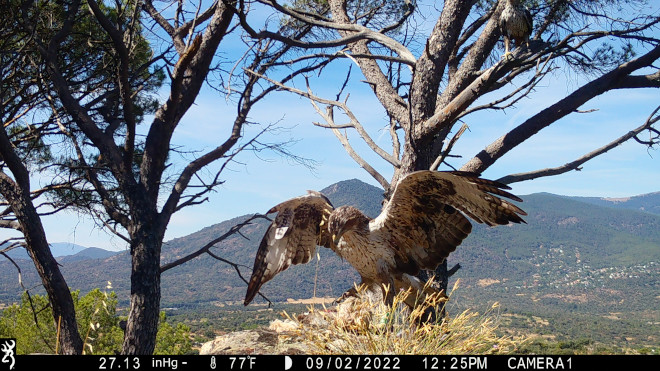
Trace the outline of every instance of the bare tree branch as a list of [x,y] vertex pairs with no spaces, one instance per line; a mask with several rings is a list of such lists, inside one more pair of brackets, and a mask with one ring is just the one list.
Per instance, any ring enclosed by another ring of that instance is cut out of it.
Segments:
[[250,225],[255,219],[262,219],[271,220],[266,215],[260,214],[255,214],[247,219],[233,226],[226,232],[220,236],[210,241],[198,250],[174,261],[161,266],[160,271],[162,273],[191,260],[196,257],[208,252],[211,247],[233,235],[240,232],[240,229],[247,225]]
[[642,56],[622,64],[613,70],[585,84],[571,94],[533,116],[488,146],[463,166],[461,170],[481,173],[506,153],[544,128],[576,110],[583,104],[593,98],[611,89],[616,88],[618,83],[625,80],[631,73],[650,65],[660,57],[660,44]]
[[[312,94],[308,84],[308,93],[295,88],[290,87],[262,75],[257,74],[253,71],[248,71],[266,80],[282,89],[290,91],[309,99],[317,112],[328,124],[313,123],[317,126],[325,127],[331,129],[351,158],[365,170],[384,187],[389,187],[389,182],[357,153],[350,144],[346,135],[343,134],[338,130],[344,127],[348,127],[356,129],[360,134],[363,140],[377,153],[384,159],[394,165],[398,164],[398,160],[387,153],[375,144],[368,134],[356,118],[344,103],[330,100],[318,97]],[[338,106],[348,115],[351,120],[350,124],[344,125],[337,125],[334,121],[333,106]],[[325,114],[318,106],[316,102],[327,105]]]
[[[549,56],[545,61],[541,67],[538,59],[536,72],[526,82],[507,94],[488,103],[472,107],[467,108],[457,116],[457,120],[477,111],[487,109],[504,110],[513,106],[522,99],[528,96],[534,89],[552,70],[549,64],[551,60]],[[504,78],[492,85],[488,92],[490,93],[505,86],[508,86],[520,71],[528,69],[524,67],[512,71]]]
[[429,169],[434,171],[437,170],[440,165],[444,162],[446,157],[448,156],[452,149],[454,145],[460,137],[468,128],[468,124],[463,124],[461,128],[458,131],[447,144],[444,151],[438,157],[434,162]]
[[660,115],[657,115],[660,110],[659,105],[648,118],[644,124],[609,143],[608,144],[586,154],[575,160],[558,167],[544,169],[528,172],[508,175],[497,180],[500,182],[507,184],[544,177],[557,175],[574,170],[578,171],[581,170],[581,165],[594,158],[605,153],[614,148],[632,139],[638,140],[637,136],[644,131],[651,130],[655,135],[651,140],[642,142],[644,145],[652,146],[660,144],[660,131],[652,128],[653,125],[660,120]]
[[[215,254],[210,251],[207,251],[207,254],[218,260],[219,260],[233,266],[238,275],[244,283],[248,284],[249,283],[247,279],[243,276],[239,268],[239,265],[221,257]],[[271,307],[272,303],[270,299],[269,299],[259,291],[260,292],[256,293],[268,302],[268,306]]]
[[365,143],[377,154],[386,161],[395,167],[401,166],[398,159],[381,148],[375,142],[360,123],[357,118],[350,109],[346,103],[319,97],[313,94],[308,84],[308,91],[306,92],[283,84],[253,71],[247,71],[277,86],[282,89],[292,92],[309,99],[314,105],[314,102],[331,106],[335,106],[341,109],[348,117],[350,122],[344,125],[338,125],[331,119],[332,123],[328,122],[329,116],[325,115],[320,112],[329,124],[327,125],[315,123],[316,126],[334,129],[352,128],[356,130]]
[[277,40],[290,45],[307,49],[312,48],[322,48],[347,45],[362,40],[369,40],[374,41],[394,51],[406,64],[413,65],[416,63],[416,58],[408,49],[397,41],[389,37],[383,33],[392,26],[380,31],[374,31],[362,25],[351,23],[336,22],[328,20],[322,20],[317,17],[312,17],[288,7],[282,6],[276,1],[262,1],[283,14],[310,25],[339,31],[350,32],[341,38],[334,40],[307,42],[297,39],[288,38],[278,33],[263,30],[259,32],[255,31],[249,24],[243,12],[237,10],[239,17],[244,28],[253,38],[260,39],[267,38]]
[[[361,55],[369,56],[373,54],[369,48],[367,41],[359,41],[347,45],[366,79],[389,116],[394,118],[398,123],[404,123],[409,121],[408,109],[409,109],[407,102],[400,97],[398,93],[391,84],[387,76],[383,73],[376,59],[362,57],[358,58],[354,56]],[[347,30],[338,31],[343,35],[351,35],[350,27],[353,23],[347,13],[342,0],[334,0],[330,2],[330,8],[335,22],[350,28]]]
[[345,150],[354,161],[371,175],[375,179],[379,182],[384,189],[389,189],[389,182],[374,168],[357,153],[350,144],[346,135],[341,133],[338,128],[334,128],[333,106],[330,105],[326,107],[326,113],[324,114],[314,101],[311,101],[317,111],[326,121],[330,123],[332,132],[339,140]]
[[518,50],[516,55],[512,61],[507,60],[503,60],[483,72],[466,87],[454,98],[422,124],[415,127],[414,136],[418,142],[423,143],[423,138],[431,139],[446,126],[444,123],[450,122],[454,122],[467,108],[471,104],[484,94],[491,89],[492,85],[502,77],[511,71],[515,66],[519,66],[530,61],[534,61],[537,57],[533,50],[522,51]]

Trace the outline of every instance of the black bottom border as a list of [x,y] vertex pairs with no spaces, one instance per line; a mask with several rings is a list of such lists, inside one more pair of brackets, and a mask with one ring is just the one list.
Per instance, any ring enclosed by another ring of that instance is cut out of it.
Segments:
[[[369,355],[365,356],[349,355],[253,355],[177,356],[158,355],[148,356],[89,356],[17,355],[13,370],[53,369],[112,370],[253,370],[285,371],[316,370],[479,370],[583,370],[627,368],[632,367],[636,369],[644,368],[660,359],[654,355],[468,355]],[[0,364],[0,371],[9,369],[9,364]]]

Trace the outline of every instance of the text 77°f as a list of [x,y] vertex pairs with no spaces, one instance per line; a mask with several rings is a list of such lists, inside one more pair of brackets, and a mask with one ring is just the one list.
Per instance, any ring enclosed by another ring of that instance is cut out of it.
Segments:
[[256,357],[250,356],[244,356],[240,357],[229,357],[230,361],[230,370],[251,370],[255,368],[256,364]]

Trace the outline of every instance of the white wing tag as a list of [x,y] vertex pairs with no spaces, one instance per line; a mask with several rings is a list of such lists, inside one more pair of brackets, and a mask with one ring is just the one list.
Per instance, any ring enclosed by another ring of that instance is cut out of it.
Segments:
[[282,227],[276,228],[275,237],[275,239],[279,239],[283,238],[285,234],[288,229],[288,226],[286,226]]

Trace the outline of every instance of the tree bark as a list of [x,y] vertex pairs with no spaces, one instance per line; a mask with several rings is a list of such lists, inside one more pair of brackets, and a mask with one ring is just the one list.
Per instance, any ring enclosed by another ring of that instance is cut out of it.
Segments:
[[131,236],[131,251],[132,261],[130,307],[125,334],[122,353],[132,355],[148,355],[154,353],[159,318],[161,291],[160,258],[162,243],[162,232],[156,229],[152,219],[142,216],[140,222],[136,224],[136,233]]
[[10,204],[12,210],[19,224],[20,229],[24,236],[27,250],[36,268],[49,299],[54,317],[54,326],[59,326],[59,342],[61,346],[61,354],[81,354],[84,346],[78,330],[73,301],[67,284],[50,249],[40,217],[31,200],[29,174],[24,165],[13,150],[10,142],[3,127],[0,131],[0,159],[12,172],[15,179],[11,179],[6,173],[0,171],[0,193]]
[[[160,264],[161,249],[165,231],[182,193],[186,188],[190,178],[198,168],[187,169],[177,182],[162,212],[157,211],[163,173],[166,167],[166,161],[170,152],[170,142],[174,131],[183,116],[194,102],[209,72],[210,66],[220,43],[226,34],[233,17],[233,8],[223,2],[216,6],[205,32],[196,36],[180,57],[174,68],[169,99],[158,110],[148,132],[139,177],[140,183],[123,189],[130,208],[131,220],[128,227],[131,243],[132,264],[131,281],[131,306],[122,350],[123,354],[152,354],[154,350],[159,318],[161,293],[160,280],[161,269]],[[211,162],[225,154],[218,150],[211,155],[203,157],[203,161]],[[230,149],[240,136],[240,125],[236,135],[226,142]],[[132,174],[115,174],[121,184],[121,178]],[[172,34],[175,44],[179,36]]]
[[[83,342],[79,334],[74,305],[69,288],[50,250],[40,218],[30,200],[22,196],[21,206],[11,206],[20,221],[22,230],[26,231],[25,238],[27,250],[34,263],[48,296],[52,308],[55,326],[59,326],[59,335],[60,353],[68,355],[81,354],[83,349]],[[15,211],[23,209],[20,213]]]
[[[26,198],[20,191],[20,195],[13,195],[9,198],[13,212],[20,224],[20,228],[24,233],[26,248],[36,268],[49,299],[54,317],[54,327],[58,326],[60,349],[61,354],[71,355],[76,354],[81,354],[83,345],[78,329],[73,301],[67,284],[59,269],[58,265],[50,250],[40,218],[30,199],[29,194]],[[3,185],[1,194],[5,195],[6,190]]]
[[427,41],[426,46],[416,65],[411,87],[409,100],[412,120],[411,127],[406,129],[409,135],[417,137],[416,132],[420,130],[427,119],[433,115],[436,109],[438,90],[440,82],[445,73],[445,69],[450,58],[455,45],[460,36],[461,30],[474,2],[470,1],[457,1],[445,1],[441,14]]

